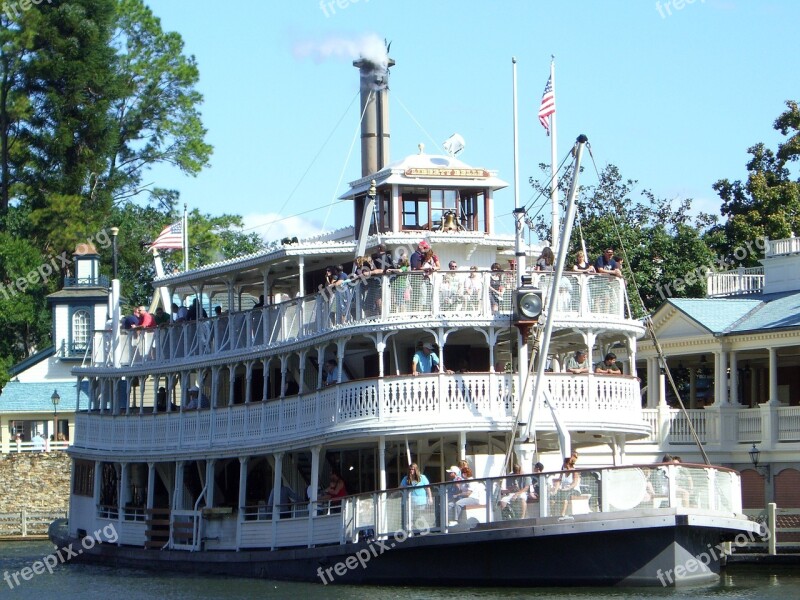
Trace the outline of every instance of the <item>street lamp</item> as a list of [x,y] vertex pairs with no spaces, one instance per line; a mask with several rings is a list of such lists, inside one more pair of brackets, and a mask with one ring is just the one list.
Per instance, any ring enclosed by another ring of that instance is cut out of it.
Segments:
[[751,462],[758,473],[759,469],[763,469],[764,474],[766,478],[767,482],[769,482],[771,477],[771,470],[769,464],[759,467],[760,450],[756,446],[754,442],[751,449],[748,452]]
[[57,410],[58,404],[60,400],[60,396],[55,388],[51,398],[51,400],[54,407],[54,439],[53,437],[54,442],[58,442],[58,427]]

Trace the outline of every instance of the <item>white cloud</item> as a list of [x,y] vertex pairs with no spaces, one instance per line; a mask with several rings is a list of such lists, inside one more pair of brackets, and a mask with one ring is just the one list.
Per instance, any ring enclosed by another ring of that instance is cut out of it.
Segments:
[[269,242],[287,237],[309,238],[323,232],[318,222],[306,220],[298,216],[283,217],[276,213],[251,213],[242,217],[244,225],[243,232],[247,233],[254,232],[261,236],[265,242]]

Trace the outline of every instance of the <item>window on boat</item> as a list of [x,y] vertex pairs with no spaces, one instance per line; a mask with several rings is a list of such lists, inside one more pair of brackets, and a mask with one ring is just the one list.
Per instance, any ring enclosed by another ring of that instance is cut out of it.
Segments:
[[72,316],[72,336],[70,348],[71,352],[85,352],[88,343],[90,327],[90,315],[88,310],[84,309],[77,309]]
[[429,203],[427,190],[405,189],[402,194],[403,220],[403,229],[422,230],[429,229],[430,218],[429,211]]

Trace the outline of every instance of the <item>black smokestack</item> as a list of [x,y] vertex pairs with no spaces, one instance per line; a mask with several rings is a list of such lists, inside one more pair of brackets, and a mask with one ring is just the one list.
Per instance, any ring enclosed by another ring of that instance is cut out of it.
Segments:
[[362,177],[380,171],[390,160],[389,110],[388,95],[389,68],[395,65],[395,61],[386,56],[380,57],[362,57],[352,63],[360,72],[360,101],[362,119],[361,128]]

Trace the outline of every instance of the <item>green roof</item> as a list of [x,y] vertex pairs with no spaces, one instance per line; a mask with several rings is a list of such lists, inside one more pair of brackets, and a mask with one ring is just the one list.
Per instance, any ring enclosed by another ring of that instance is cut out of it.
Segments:
[[[54,413],[54,408],[51,398],[54,391],[58,391],[60,397],[58,412],[74,412],[76,408],[77,379],[70,381],[28,382],[9,381],[3,388],[0,397],[0,413],[18,413],[22,412],[37,413]],[[83,407],[88,407],[88,397],[85,390],[85,382],[81,400]]]
[[715,298],[701,299],[676,298],[667,300],[682,312],[712,333],[716,334],[723,333],[744,318],[762,303],[762,299]]

